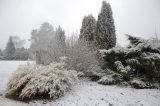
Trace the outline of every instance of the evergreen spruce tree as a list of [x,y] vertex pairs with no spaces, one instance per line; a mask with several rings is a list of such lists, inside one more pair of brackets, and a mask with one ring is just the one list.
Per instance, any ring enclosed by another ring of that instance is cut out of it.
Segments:
[[12,37],[10,37],[5,50],[5,58],[9,60],[11,60],[15,57],[13,57],[16,50],[14,44],[12,40]]
[[85,16],[83,19],[82,24],[80,31],[79,39],[80,37],[80,39],[84,39],[85,41],[90,42],[94,41],[95,34],[96,24],[96,19],[91,15],[87,15],[89,16]]
[[97,46],[101,49],[108,49],[114,47],[116,44],[116,36],[115,29],[114,20],[112,15],[112,11],[111,7],[109,3],[105,3],[107,2],[105,1],[102,2],[101,12],[99,13],[97,22],[96,35]]

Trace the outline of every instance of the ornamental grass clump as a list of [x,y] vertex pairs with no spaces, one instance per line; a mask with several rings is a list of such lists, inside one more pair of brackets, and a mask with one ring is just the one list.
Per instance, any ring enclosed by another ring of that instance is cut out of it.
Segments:
[[13,74],[8,82],[7,87],[7,92],[6,96],[10,98],[19,100],[26,101],[34,99],[56,99],[64,95],[70,88],[71,84],[77,79],[77,75],[76,71],[72,70],[69,70],[65,69],[65,63],[61,62],[59,63],[52,63],[46,66],[27,65],[20,66],[14,74]]

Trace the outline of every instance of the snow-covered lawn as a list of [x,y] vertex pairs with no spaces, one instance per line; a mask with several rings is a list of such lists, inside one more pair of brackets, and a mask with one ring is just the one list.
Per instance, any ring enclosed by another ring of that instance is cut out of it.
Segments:
[[28,63],[25,61],[0,61],[0,93],[4,93],[4,90],[5,92],[7,82],[12,73],[17,69],[18,65],[24,64]]
[[93,82],[86,80],[82,80],[78,81],[74,86],[73,84],[71,91],[69,92],[65,95],[57,100],[53,101],[45,101],[41,100],[37,101],[33,101],[28,104],[29,103],[24,103],[8,99],[4,97],[6,86],[7,81],[10,76],[16,69],[18,65],[22,64],[26,64],[28,62],[22,61],[24,62],[14,61],[0,61],[0,95],[3,94],[3,96],[0,96],[0,106],[160,106],[160,90],[152,89],[143,89],[139,90],[131,88],[123,88],[115,86],[105,86],[95,83],[97,82]]

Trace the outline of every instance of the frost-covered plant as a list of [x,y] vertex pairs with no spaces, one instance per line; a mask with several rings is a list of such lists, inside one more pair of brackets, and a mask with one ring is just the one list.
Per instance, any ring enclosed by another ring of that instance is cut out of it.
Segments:
[[147,52],[149,53],[143,53],[140,57],[141,68],[146,69],[144,70],[148,70],[144,73],[146,73],[151,77],[155,76],[153,77],[159,77],[160,75],[160,69],[159,71],[160,67],[160,54],[156,53],[151,53]]
[[77,79],[77,75],[76,71],[72,70],[66,70],[65,67],[65,63],[63,62],[59,62],[61,63],[52,63],[46,66],[45,66],[25,65],[18,68],[17,70],[10,79],[7,85],[7,95],[5,96],[15,99],[22,100],[39,99],[44,98],[55,99],[61,96],[63,96],[70,87],[73,82]]
[[132,68],[135,68],[140,65],[140,62],[136,59],[127,59],[126,62],[128,65],[132,66]]
[[117,71],[124,73],[127,73],[124,67],[120,61],[116,61],[115,64],[115,65],[117,69]]
[[150,88],[154,88],[154,87],[151,83],[147,82],[143,82],[142,80],[135,78],[134,79],[130,81],[130,85],[135,88],[138,89]]
[[124,67],[122,63],[120,61],[116,61],[115,64],[115,66],[118,72],[122,75],[123,79],[127,80],[131,79],[130,78],[131,69],[130,66],[128,66]]
[[117,72],[123,76],[123,80],[124,79],[127,81],[133,78],[135,78],[139,77],[143,79],[143,81],[152,82],[160,82],[160,80],[158,79],[160,76],[160,49],[155,46],[154,46],[149,42],[140,38],[133,37],[129,35],[129,39],[131,42],[131,46],[126,48],[119,48],[115,47],[111,49],[107,50],[100,50],[100,54],[101,53],[105,63],[105,68],[108,68]]
[[33,69],[37,68],[36,67],[35,65],[28,65],[30,64],[27,65],[19,66],[17,70],[16,71],[9,80],[7,86],[7,95],[12,96],[19,96],[23,87],[25,87],[26,83],[30,82],[29,81],[33,76],[32,77]]
[[[126,48],[116,47],[112,47],[114,48],[104,51],[106,50],[99,50],[101,54],[102,52],[104,60],[106,60],[108,65],[109,66],[113,65],[115,61],[122,61],[120,62],[124,63],[124,60],[127,53],[127,49]],[[112,66],[111,68],[113,68]]]
[[129,41],[130,41],[131,46],[136,46],[140,43],[144,43],[146,41],[142,39],[137,37],[134,37],[128,34],[125,35],[127,36]]
[[100,66],[96,65],[90,65],[88,68],[88,69],[85,73],[87,77],[90,77],[92,81],[96,81],[100,79],[102,77],[106,75],[106,74],[105,70],[102,70]]
[[106,76],[104,76],[99,80],[98,81],[99,84],[107,85],[111,85],[116,84],[116,80],[112,77],[114,76],[108,75]]

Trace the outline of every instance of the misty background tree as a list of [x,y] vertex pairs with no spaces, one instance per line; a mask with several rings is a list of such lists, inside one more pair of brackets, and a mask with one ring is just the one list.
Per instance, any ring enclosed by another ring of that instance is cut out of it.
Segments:
[[3,54],[2,50],[0,48],[0,56],[4,55]]
[[3,52],[0,48],[0,60],[3,60],[4,59],[3,54]]
[[21,39],[20,37],[16,35],[17,36],[12,36],[12,40],[14,44],[16,49],[21,48],[23,48],[26,42],[26,40],[25,39]]
[[12,59],[17,60],[28,60],[29,58],[29,50],[23,47],[19,48],[17,48],[14,54],[14,58]]
[[66,47],[65,38],[65,31],[60,27],[62,26],[58,26],[58,29],[57,27],[54,35],[55,36],[52,36],[51,40],[48,46],[48,51],[49,59],[51,59],[51,61],[58,61],[59,59],[59,57],[64,56],[65,56]]
[[[29,58],[34,59],[36,59],[37,54],[36,56],[35,53],[36,55],[36,51],[37,53],[39,52],[38,56],[39,54],[39,58],[41,54],[42,55],[40,52],[42,52],[47,51],[48,45],[50,42],[54,34],[54,29],[52,25],[47,22],[43,22],[45,23],[42,23],[39,29],[36,29],[32,30],[31,34],[31,38],[30,39],[31,43],[29,51]],[[40,61],[42,60],[37,60]]]
[[39,27],[41,28],[32,30],[31,35],[31,37],[30,42],[31,40],[30,50],[34,52],[37,50],[42,50],[47,49],[49,43],[54,34],[54,29],[52,25],[46,22],[45,22]]
[[5,50],[5,54],[4,55],[5,59],[10,60],[12,60],[14,58],[14,54],[16,50],[15,47],[15,46],[12,40],[12,37],[10,35],[9,40],[6,46]]

